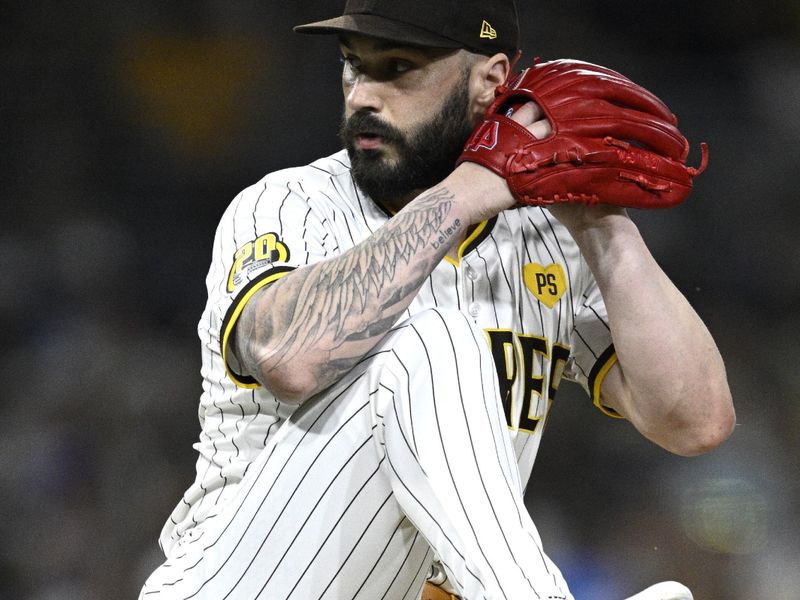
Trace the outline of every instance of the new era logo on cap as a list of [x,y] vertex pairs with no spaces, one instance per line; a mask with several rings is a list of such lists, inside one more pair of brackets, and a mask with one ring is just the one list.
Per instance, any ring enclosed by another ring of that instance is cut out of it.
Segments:
[[483,21],[480,34],[480,38],[485,39],[489,39],[493,40],[497,38],[497,33],[495,29],[485,20]]

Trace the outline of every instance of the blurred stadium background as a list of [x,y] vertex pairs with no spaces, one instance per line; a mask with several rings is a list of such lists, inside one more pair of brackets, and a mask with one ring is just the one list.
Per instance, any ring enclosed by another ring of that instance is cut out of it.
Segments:
[[[306,162],[338,148],[336,134],[341,107],[334,40],[292,35],[291,25],[334,13],[343,2],[200,1],[66,2],[4,3],[0,44],[0,191],[0,323],[2,327],[0,450],[0,598],[34,600],[134,598],[145,577],[161,560],[156,541],[161,525],[193,476],[200,355],[194,329],[205,300],[204,282],[216,220],[237,192],[271,170]],[[542,0],[520,3],[526,56],[585,58],[617,69],[659,94],[681,118],[682,129],[694,144],[693,163],[699,162],[698,141],[709,141],[712,161],[689,203],[668,212],[634,214],[657,258],[691,300],[717,337],[729,369],[740,425],[724,448],[694,460],[674,457],[643,441],[628,425],[602,417],[576,389],[562,388],[526,498],[547,546],[581,599],[613,600],[662,579],[677,578],[693,588],[697,600],[800,599],[800,245],[797,240],[800,180],[800,3],[794,0],[761,3],[736,0],[675,0],[671,2]]]

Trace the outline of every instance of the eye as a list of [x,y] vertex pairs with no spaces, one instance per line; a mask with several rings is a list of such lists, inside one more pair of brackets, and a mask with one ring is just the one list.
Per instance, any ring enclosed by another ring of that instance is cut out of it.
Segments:
[[361,61],[357,58],[353,56],[340,56],[339,60],[343,66],[344,69],[354,71],[359,71],[361,65]]
[[400,59],[393,59],[389,61],[389,68],[392,73],[400,74],[405,73],[413,69],[414,65],[410,62],[406,60]]
[[339,60],[342,64],[342,80],[344,85],[349,86],[354,85],[360,73],[361,62],[356,57],[350,56],[340,56]]

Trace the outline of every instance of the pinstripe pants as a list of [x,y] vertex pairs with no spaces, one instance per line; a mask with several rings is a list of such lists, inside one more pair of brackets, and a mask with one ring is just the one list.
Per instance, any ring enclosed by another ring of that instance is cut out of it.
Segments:
[[142,591],[140,599],[416,600],[435,553],[452,581],[466,599],[572,599],[559,571],[542,550],[539,536],[523,504],[518,472],[498,395],[495,369],[483,334],[460,312],[429,309],[401,323],[338,384],[305,403],[279,430],[246,473],[236,497],[214,516],[185,534],[166,563],[152,574]]

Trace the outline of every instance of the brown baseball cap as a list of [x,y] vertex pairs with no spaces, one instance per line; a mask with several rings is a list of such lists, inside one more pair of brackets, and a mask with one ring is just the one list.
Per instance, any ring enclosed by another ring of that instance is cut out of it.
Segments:
[[517,8],[514,0],[347,0],[342,16],[297,26],[293,30],[305,34],[329,34],[356,33],[411,45],[439,48],[464,48],[482,54],[490,55],[501,52],[513,58],[519,48],[519,29]]

